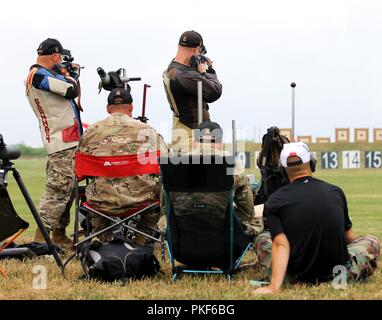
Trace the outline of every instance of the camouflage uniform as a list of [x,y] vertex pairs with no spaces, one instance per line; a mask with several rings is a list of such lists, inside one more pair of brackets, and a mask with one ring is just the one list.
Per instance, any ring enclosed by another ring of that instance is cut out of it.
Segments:
[[173,116],[172,133],[172,139],[171,148],[173,152],[181,153],[184,154],[188,154],[192,148],[194,137],[193,130],[189,128],[185,125],[181,123],[177,117]]
[[67,227],[70,221],[70,210],[74,197],[74,173],[73,166],[74,168],[73,157],[75,148],[65,150],[56,152],[48,156],[46,168],[46,174],[47,178],[45,188],[45,193],[40,204],[40,216],[45,225],[48,230],[61,229]]
[[377,267],[377,259],[380,253],[380,246],[379,239],[373,236],[369,235],[364,237],[357,238],[347,245],[350,259],[346,267],[348,272],[348,280],[353,281],[362,281],[375,272]]
[[[347,277],[348,281],[361,281],[366,280],[367,277],[372,275],[376,271],[377,265],[377,259],[380,253],[380,247],[379,240],[373,236],[364,236],[366,237],[361,237],[354,240],[347,245],[349,256],[349,260],[346,266],[347,272]],[[260,234],[255,241],[255,248],[259,263],[265,277],[269,282],[271,274],[271,266],[272,242],[270,233],[268,231]],[[283,283],[291,283],[295,282],[292,277],[286,275]]]
[[236,208],[236,212],[238,216],[245,228],[251,235],[255,237],[260,234],[263,230],[263,221],[262,217],[255,217],[254,208],[254,201],[253,194],[250,187],[247,177],[243,174],[234,175],[234,204]]
[[[148,125],[132,118],[122,113],[113,113],[111,116],[94,124],[87,129],[83,135],[78,146],[78,152],[96,156],[107,156],[130,155],[157,151],[159,147],[161,151],[166,151],[166,147],[161,136],[157,134],[155,130]],[[86,195],[88,203],[94,208],[111,216],[121,214],[145,201],[159,199],[159,178],[154,175],[139,175],[120,178],[96,177],[86,188]],[[151,214],[143,215],[138,225],[138,229],[144,232],[156,224],[159,214]],[[92,218],[92,225],[96,231],[109,225],[110,221],[100,216]]]

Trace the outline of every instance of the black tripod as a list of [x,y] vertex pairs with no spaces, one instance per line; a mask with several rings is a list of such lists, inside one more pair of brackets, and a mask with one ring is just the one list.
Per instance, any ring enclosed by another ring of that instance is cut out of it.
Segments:
[[4,160],[0,160],[0,188],[5,189],[7,186],[7,182],[6,177],[8,172],[11,171],[15,180],[35,220],[48,246],[48,247],[61,271],[63,273],[64,268],[62,260],[59,254],[58,249],[53,243],[42,221],[26,188],[17,169],[14,167],[14,163],[6,159],[2,159]]

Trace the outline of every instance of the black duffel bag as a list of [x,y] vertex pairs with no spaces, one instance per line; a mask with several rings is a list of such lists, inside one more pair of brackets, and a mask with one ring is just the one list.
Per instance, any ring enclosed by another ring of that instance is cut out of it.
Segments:
[[80,252],[80,257],[86,279],[95,279],[110,282],[118,280],[125,281],[129,279],[136,280],[152,276],[158,273],[160,269],[160,265],[157,259],[153,253],[153,246],[134,246],[120,239],[116,239],[109,243],[105,244],[95,241],[83,247]]

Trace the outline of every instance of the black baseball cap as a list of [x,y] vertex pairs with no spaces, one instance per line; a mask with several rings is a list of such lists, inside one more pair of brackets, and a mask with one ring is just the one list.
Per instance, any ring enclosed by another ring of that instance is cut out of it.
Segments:
[[197,32],[193,30],[189,31],[185,31],[181,36],[179,40],[179,45],[186,47],[193,48],[199,47],[199,46],[203,45],[203,39],[201,35]]
[[50,38],[48,38],[42,42],[39,46],[37,50],[38,55],[50,55],[55,53],[59,53],[63,55],[70,55],[70,50],[64,49],[60,42],[56,39]]
[[219,124],[215,122],[209,121],[205,121],[200,124],[195,133],[195,141],[198,142],[222,143],[223,137],[223,132]]
[[111,91],[108,97],[108,105],[128,104],[131,104],[133,101],[131,94],[126,89],[122,88],[116,88]]

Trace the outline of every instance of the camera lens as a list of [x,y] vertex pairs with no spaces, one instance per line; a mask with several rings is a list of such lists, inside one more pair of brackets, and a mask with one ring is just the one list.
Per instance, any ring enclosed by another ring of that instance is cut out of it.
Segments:
[[1,150],[0,151],[0,159],[5,160],[14,160],[19,158],[21,154],[21,152],[18,146],[16,145],[8,145],[10,146],[6,146]]
[[104,78],[106,75],[106,73],[103,68],[99,67],[98,69],[97,67],[97,72],[101,78]]
[[0,150],[2,150],[5,146],[4,139],[3,141],[3,137],[0,133]]

